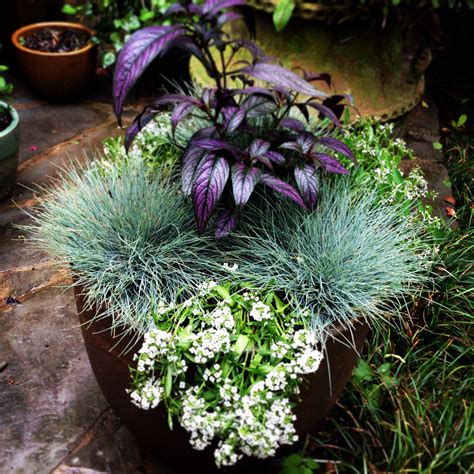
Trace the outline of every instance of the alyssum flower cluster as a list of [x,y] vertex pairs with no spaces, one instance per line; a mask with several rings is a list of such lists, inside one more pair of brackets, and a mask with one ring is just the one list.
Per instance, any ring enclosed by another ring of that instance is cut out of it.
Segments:
[[147,333],[142,346],[136,355],[137,367],[132,370],[133,382],[130,394],[132,402],[143,409],[154,409],[162,402],[172,417],[176,417],[190,435],[190,442],[195,449],[201,450],[213,443],[215,461],[218,466],[233,465],[244,455],[264,458],[274,455],[279,446],[295,442],[297,438],[292,410],[298,400],[299,388],[303,375],[317,371],[323,357],[318,347],[318,341],[300,317],[273,292],[258,292],[243,285],[219,284],[208,282],[198,289],[196,296],[178,305],[157,304],[155,315],[156,327]]

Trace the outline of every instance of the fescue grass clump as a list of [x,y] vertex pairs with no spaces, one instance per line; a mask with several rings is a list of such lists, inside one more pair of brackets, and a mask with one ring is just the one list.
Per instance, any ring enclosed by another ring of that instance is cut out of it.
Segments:
[[128,160],[125,165],[109,167],[106,174],[98,172],[93,166],[85,170],[69,169],[60,184],[48,191],[42,200],[41,211],[35,216],[34,235],[41,247],[51,252],[62,262],[70,265],[76,279],[75,284],[82,286],[88,303],[102,309],[102,316],[111,316],[114,326],[120,325],[143,334],[152,323],[150,312],[157,303],[169,304],[175,301],[180,290],[185,295],[203,281],[206,270],[205,259],[201,258],[208,245],[206,236],[196,234],[191,209],[185,204],[176,184],[159,176],[151,179],[142,160],[138,158]]
[[289,299],[295,299],[300,308],[311,308],[313,322],[320,327],[336,322],[346,324],[362,316],[373,323],[382,318],[393,302],[413,292],[425,278],[426,264],[421,241],[418,234],[419,228],[405,217],[402,207],[381,205],[374,192],[361,195],[355,193],[347,180],[341,179],[323,188],[317,210],[309,215],[287,202],[280,201],[273,210],[254,210],[246,229],[234,238],[236,242],[233,250],[228,252],[239,266],[242,277],[285,293]]

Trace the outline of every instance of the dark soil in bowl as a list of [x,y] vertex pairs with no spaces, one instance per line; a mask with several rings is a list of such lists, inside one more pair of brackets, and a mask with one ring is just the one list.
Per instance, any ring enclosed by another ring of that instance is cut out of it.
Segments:
[[53,28],[49,27],[37,31],[27,36],[22,38],[21,44],[27,48],[44,52],[58,53],[75,51],[84,47],[90,40],[90,35],[84,31],[72,28]]
[[12,117],[10,112],[9,111],[4,109],[0,109],[0,132],[4,130],[10,125],[12,121]]

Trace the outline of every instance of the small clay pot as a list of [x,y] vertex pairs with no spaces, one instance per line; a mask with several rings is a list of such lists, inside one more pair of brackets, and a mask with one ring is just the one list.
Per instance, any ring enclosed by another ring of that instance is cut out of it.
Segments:
[[[173,430],[169,430],[166,412],[162,405],[152,410],[142,410],[133,405],[126,391],[130,386],[131,380],[129,367],[137,367],[132,357],[142,344],[131,335],[123,336],[123,331],[117,330],[114,338],[110,329],[111,320],[102,319],[91,324],[91,319],[96,315],[94,310],[86,310],[82,287],[75,287],[76,303],[88,356],[97,381],[106,399],[123,423],[132,433],[142,447],[151,448],[158,459],[174,467],[177,473],[207,474],[217,472],[210,446],[203,451],[196,451],[189,444],[189,435],[175,419]],[[351,375],[369,328],[365,323],[357,322],[352,329],[334,325],[326,346],[325,359],[317,372],[308,376],[301,389],[301,401],[294,411],[297,417],[295,425],[300,440],[304,440],[305,436],[314,431],[336,403]],[[233,468],[224,470],[228,473],[269,473],[267,464],[254,458],[244,458]],[[278,456],[287,453],[291,450],[286,447],[278,449]]]
[[[18,153],[20,138],[19,116],[17,112],[12,106],[8,110],[11,115],[12,120],[8,127],[0,132],[0,200],[5,199],[10,193],[15,184],[15,179],[18,162]],[[0,106],[5,107],[9,107],[6,103],[0,101]]]
[[71,28],[84,31],[92,38],[94,31],[80,24],[67,22],[42,22],[23,27],[15,31],[12,36],[12,41],[15,48],[19,65],[30,87],[43,96],[55,100],[63,100],[72,98],[80,94],[93,76],[96,67],[97,49],[95,44],[90,40],[83,48],[69,52],[45,52],[27,48],[20,44],[20,38],[26,37],[39,30],[50,28],[62,29]]

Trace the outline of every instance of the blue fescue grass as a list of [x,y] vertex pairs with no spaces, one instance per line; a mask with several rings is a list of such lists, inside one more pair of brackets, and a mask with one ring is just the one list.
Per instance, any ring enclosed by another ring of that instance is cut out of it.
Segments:
[[243,278],[285,293],[288,298],[295,300],[301,308],[310,308],[315,326],[326,326],[333,323],[348,324],[358,318],[364,318],[372,324],[382,319],[391,312],[394,302],[418,291],[421,285],[427,278],[427,268],[430,264],[425,247],[419,236],[420,227],[405,216],[404,209],[395,205],[391,206],[380,204],[374,191],[362,195],[354,193],[348,179],[341,178],[323,187],[317,210],[309,215],[287,202],[279,200],[273,209],[254,210],[245,227],[232,238],[232,247],[226,250],[226,257],[239,264],[238,274]]
[[183,291],[183,296],[190,293],[204,279],[206,272],[206,260],[201,257],[211,243],[205,235],[198,236],[195,232],[192,211],[180,195],[176,184],[157,175],[151,180],[141,159],[130,159],[119,167],[109,166],[106,173],[93,166],[88,169],[72,168],[66,171],[63,179],[43,196],[39,212],[35,214],[32,229],[36,243],[56,256],[59,262],[70,265],[76,280],[75,284],[83,287],[88,303],[104,310],[102,316],[111,316],[114,326],[123,326],[142,335],[152,323],[150,312],[153,305],[162,300],[168,303],[175,301],[179,291]]

